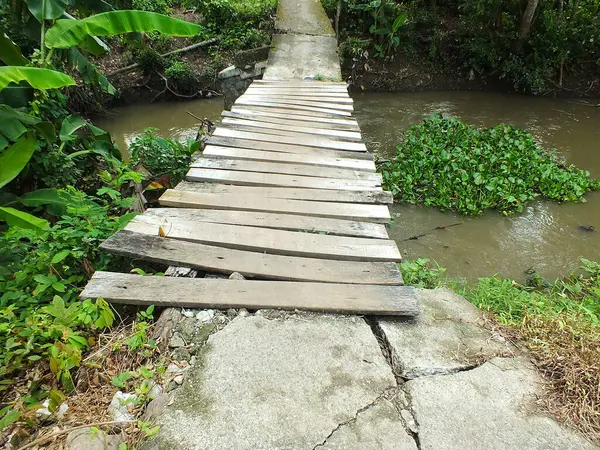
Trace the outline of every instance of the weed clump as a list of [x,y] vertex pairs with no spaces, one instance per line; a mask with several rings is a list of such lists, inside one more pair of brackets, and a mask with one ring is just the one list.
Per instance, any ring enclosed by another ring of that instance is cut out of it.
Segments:
[[500,323],[517,330],[523,343],[531,352],[538,368],[550,383],[549,409],[559,420],[577,428],[594,440],[600,439],[600,368],[600,264],[582,259],[584,275],[575,274],[552,284],[534,277],[535,286],[524,286],[510,280],[495,278],[482,278],[476,284],[468,286],[461,293],[472,303],[482,309],[493,313]]
[[445,118],[437,114],[422,123],[411,127],[397,150],[397,157],[382,165],[384,186],[392,192],[397,200],[408,203],[439,207],[444,210],[453,210],[466,215],[478,215],[489,209],[495,209],[506,215],[522,211],[526,203],[538,197],[564,202],[568,201],[585,202],[584,193],[600,188],[600,181],[590,179],[589,172],[562,164],[553,151],[546,151],[536,142],[531,134],[510,125],[501,124],[487,129],[481,129],[453,117]]

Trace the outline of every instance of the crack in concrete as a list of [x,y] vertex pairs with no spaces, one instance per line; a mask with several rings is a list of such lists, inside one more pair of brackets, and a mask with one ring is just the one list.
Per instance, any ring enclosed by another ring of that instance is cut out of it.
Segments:
[[373,401],[357,410],[352,418],[338,424],[325,438],[322,442],[314,446],[311,450],[315,450],[320,447],[324,447],[329,439],[337,432],[343,427],[347,426],[356,422],[360,414],[366,411],[377,404],[381,399],[386,398],[390,395],[390,391],[395,391],[397,388],[388,388],[382,393],[376,397]]
[[273,34],[288,35],[308,36],[325,37],[331,37],[336,38],[335,34],[319,34],[304,32],[300,32],[288,30],[280,29],[275,29]]

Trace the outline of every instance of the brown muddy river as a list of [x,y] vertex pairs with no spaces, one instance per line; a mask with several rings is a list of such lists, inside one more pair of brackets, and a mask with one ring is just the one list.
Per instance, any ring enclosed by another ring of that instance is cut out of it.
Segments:
[[[497,274],[523,281],[526,269],[535,268],[543,277],[552,278],[564,275],[577,268],[579,257],[600,260],[600,192],[589,194],[585,204],[561,204],[545,201],[532,202],[524,213],[508,217],[492,212],[473,218],[419,206],[399,205],[391,207],[395,218],[390,231],[391,238],[396,240],[405,259],[430,258],[447,268],[449,275],[472,279]],[[428,93],[368,93],[354,95],[356,113],[368,148],[383,156],[393,156],[401,135],[409,126],[434,112],[456,115],[481,126],[492,126],[500,122],[512,123],[533,133],[544,145],[557,148],[567,161],[591,172],[593,177],[600,177],[600,109],[578,105],[566,100],[543,99],[512,95],[476,92],[432,92]],[[121,148],[146,127],[160,128],[162,135],[185,139],[195,136],[197,121],[184,111],[188,110],[199,117],[218,121],[223,102],[217,99],[178,103],[162,103],[130,106],[115,110],[113,118],[99,125],[111,132]],[[461,222],[461,224],[445,230],[430,231],[437,227]],[[581,231],[580,225],[597,227],[593,232]],[[405,241],[408,237],[431,232],[426,237]]]

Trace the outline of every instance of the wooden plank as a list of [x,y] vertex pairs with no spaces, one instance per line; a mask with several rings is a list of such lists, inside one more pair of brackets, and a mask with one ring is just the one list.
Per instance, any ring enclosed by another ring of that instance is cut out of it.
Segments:
[[389,239],[385,225],[363,222],[350,221],[338,219],[261,212],[243,211],[211,210],[176,208],[150,208],[144,213],[143,218],[154,218],[159,226],[164,219],[172,220],[177,219],[191,221],[239,225],[296,231],[303,231],[315,233],[327,233],[332,235],[382,239]]
[[193,161],[190,167],[197,168],[228,170],[246,172],[253,172],[294,175],[310,177],[326,178],[368,180],[376,182],[378,186],[381,185],[382,179],[380,174],[373,172],[356,171],[348,169],[326,168],[321,167],[271,162],[257,161],[250,161],[227,159],[209,159],[200,157]]
[[374,172],[376,168],[373,161],[356,159],[338,158],[316,155],[307,155],[254,150],[250,149],[231,148],[212,145],[207,145],[203,151],[202,155],[206,158],[221,159],[233,159],[259,161],[264,161],[301,164],[310,166],[340,168]]
[[312,136],[298,135],[297,137],[277,136],[259,133],[232,130],[222,127],[217,127],[212,136],[235,138],[277,143],[304,146],[336,150],[341,150],[351,152],[366,152],[367,148],[363,143],[335,141],[330,139]]
[[245,196],[253,196],[267,198],[272,198],[296,200],[306,200],[318,202],[322,201],[342,203],[385,204],[393,204],[393,199],[392,194],[387,191],[375,191],[371,190],[363,191],[334,190],[316,189],[292,188],[270,187],[240,186],[211,183],[200,183],[183,181],[177,185],[175,189],[199,193],[208,193],[235,194]]
[[227,194],[203,194],[169,189],[159,199],[161,205],[166,206],[207,209],[218,209],[265,212],[284,213],[298,215],[316,216],[377,223],[389,223],[390,215],[387,206],[383,205],[342,203],[296,200],[269,198],[262,198],[249,195]]
[[233,111],[223,111],[221,116],[227,117],[252,120],[276,124],[317,128],[322,128],[326,126],[331,129],[361,132],[358,123],[353,119],[331,119],[315,117],[301,116],[291,116],[284,114],[245,110],[241,108],[237,108]]
[[339,236],[229,224],[193,221],[176,218],[157,218],[141,215],[131,220],[124,229],[129,231],[158,236],[160,227],[169,239],[182,240],[235,249],[282,255],[351,261],[400,262],[401,256],[394,240]]
[[266,98],[257,97],[253,98],[242,96],[235,101],[235,104],[246,104],[271,105],[285,105],[284,108],[294,109],[299,106],[314,108],[318,110],[324,108],[327,110],[326,112],[333,114],[347,113],[348,116],[354,109],[352,105],[341,104],[337,103],[328,103],[325,105],[321,102],[315,101],[293,100],[279,99],[275,96]]
[[290,125],[276,124],[258,121],[250,119],[228,118],[227,117],[221,122],[229,126],[237,125],[259,129],[257,131],[261,132],[260,129],[265,129],[277,132],[285,131],[286,132],[321,135],[330,138],[337,139],[360,142],[362,139],[360,132],[335,130],[323,128],[315,128],[302,126]]
[[230,138],[215,136],[208,139],[208,144],[229,147],[278,152],[294,154],[300,154],[310,156],[321,156],[341,158],[373,160],[373,154],[369,152],[357,152],[333,150],[315,147],[310,147],[297,145],[283,144],[272,142],[266,142],[235,138]]
[[319,113],[323,118],[331,115],[336,116],[342,116],[349,117],[352,115],[350,110],[344,110],[319,107],[319,105],[315,106],[307,105],[289,104],[284,102],[280,103],[274,102],[265,102],[257,100],[247,99],[241,97],[236,100],[235,105],[241,105],[274,108],[286,110],[286,109],[293,110],[302,111],[306,113]]
[[[307,122],[314,122],[330,124],[348,125],[354,127],[358,127],[358,124],[354,118],[347,118],[323,114],[314,114],[308,111],[309,112],[289,110],[279,108],[265,107],[249,105],[232,105],[231,112],[238,113],[252,114],[254,116],[276,117],[291,120]],[[353,129],[358,130],[358,128],[354,128]]]
[[379,285],[402,285],[402,279],[396,264],[388,262],[370,262],[340,261],[293,257],[244,251],[169,239],[126,231],[120,231],[100,245],[101,250],[135,259],[141,259],[155,263],[187,266],[206,271],[221,273],[228,275],[234,272],[240,273],[246,277],[264,278],[288,281],[314,281],[328,283],[341,283]]
[[342,87],[347,89],[348,84],[344,82],[329,82],[317,81],[289,80],[269,80],[262,79],[258,80],[254,80],[251,85],[285,86],[302,87],[307,86],[315,88],[321,88]]
[[252,172],[243,172],[227,170],[195,168],[191,167],[186,176],[186,181],[207,182],[216,182],[241,186],[268,186],[291,187],[311,189],[359,190],[382,190],[379,182],[370,180],[359,180],[332,178],[326,178],[292,175]]
[[351,116],[347,114],[343,116],[335,114],[330,114],[325,112],[315,111],[315,108],[302,109],[303,107],[297,107],[301,109],[292,109],[280,106],[263,106],[259,104],[241,105],[237,105],[233,104],[231,108],[232,111],[236,111],[237,109],[241,109],[267,113],[276,112],[274,113],[284,114],[291,119],[301,118],[305,119],[317,117],[323,119],[346,120],[344,121],[354,120]]
[[[255,94],[251,92],[247,92],[243,94],[244,98],[254,99],[258,101],[273,102],[285,101],[285,103],[296,104],[304,104],[308,106],[321,106],[338,108],[339,105],[352,105],[354,101],[349,96],[341,97],[322,97],[302,96],[282,94],[275,92],[267,94]],[[312,105],[315,103],[322,103],[325,105]]]
[[274,308],[291,310],[300,309],[323,312],[348,313],[366,315],[388,315],[411,316],[418,314],[417,298],[414,288],[407,286],[383,286],[300,282],[233,280],[223,279],[154,277],[97,271],[81,294],[81,298],[102,298],[112,303],[120,303],[141,305],[172,306],[191,308],[242,308],[255,309]]
[[254,87],[250,86],[245,92],[245,94],[260,95],[268,95],[279,94],[288,96],[299,97],[308,99],[313,98],[348,98],[349,96],[348,92],[342,89],[338,90],[331,90],[325,91],[317,89],[297,88],[284,88],[268,87],[270,88]]
[[308,133],[305,130],[301,131],[288,131],[281,129],[265,127],[256,127],[252,125],[244,124],[230,123],[223,121],[218,127],[234,130],[252,133],[257,133],[275,136],[281,136],[293,138],[302,137],[322,137],[327,139],[345,142],[360,142],[360,139],[356,140],[357,139],[352,140],[320,134]]

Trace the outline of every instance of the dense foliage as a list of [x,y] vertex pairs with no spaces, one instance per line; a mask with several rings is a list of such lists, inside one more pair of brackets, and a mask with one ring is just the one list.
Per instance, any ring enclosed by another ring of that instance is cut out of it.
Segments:
[[[548,2],[533,0],[455,0],[448,2],[437,2],[433,0],[412,0],[401,2],[394,0],[341,0],[340,31],[345,56],[359,60],[374,56],[384,58],[401,54],[419,65],[424,59],[445,70],[456,69],[473,78],[477,76],[503,79],[516,90],[538,94],[556,89],[561,90],[567,79],[582,80],[581,92],[585,91],[600,72],[600,3],[596,0],[563,0]],[[409,18],[393,34],[402,45],[384,46],[385,35],[390,33],[395,19],[404,14]],[[331,18],[336,21],[338,0],[322,0]]]
[[506,214],[521,211],[526,203],[537,197],[541,197],[558,201],[585,201],[583,194],[600,186],[599,182],[590,179],[589,173],[560,163],[554,153],[544,150],[529,133],[509,125],[502,124],[488,129],[481,129],[455,118],[444,118],[440,115],[436,115],[409,129],[393,160],[382,165],[384,184],[400,201],[435,206],[469,215],[481,214],[487,209],[496,209]]

